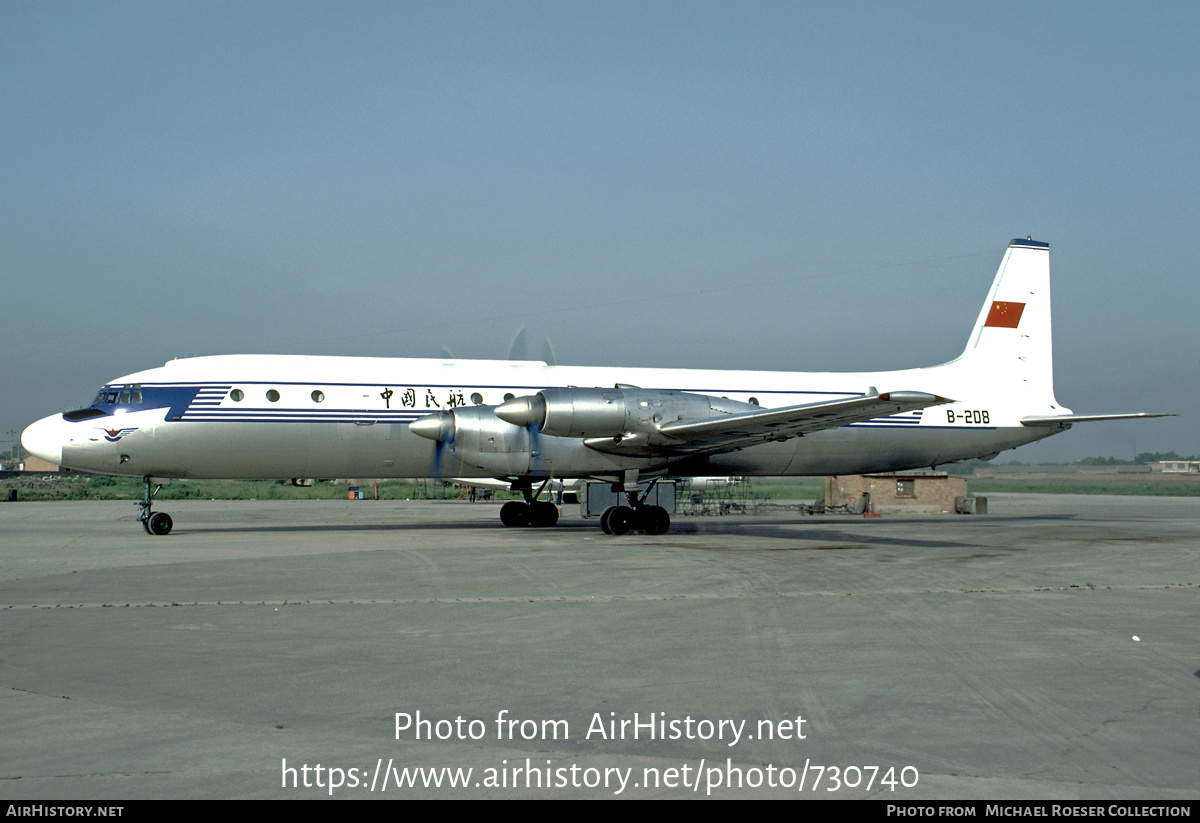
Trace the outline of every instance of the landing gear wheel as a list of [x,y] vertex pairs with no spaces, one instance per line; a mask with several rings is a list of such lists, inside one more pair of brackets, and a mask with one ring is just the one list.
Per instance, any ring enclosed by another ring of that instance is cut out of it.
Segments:
[[157,494],[163,487],[162,482],[153,491],[151,490],[152,478],[148,475],[144,477],[145,490],[143,498],[139,504],[140,509],[139,518],[147,534],[161,536],[166,535],[172,530],[173,522],[169,515],[162,513],[153,513],[152,508],[153,501]]
[[[625,506],[617,506],[609,510],[607,522],[607,531],[612,534],[619,535],[625,534],[632,530],[635,524],[636,518],[635,512],[632,508]],[[606,525],[602,521],[602,528]]]
[[642,507],[637,511],[639,528],[647,535],[659,535],[664,534],[670,529],[670,517],[665,508],[656,505]]
[[502,506],[500,513],[500,517],[504,525],[510,527],[522,527],[530,525],[531,517],[530,506],[524,503],[516,501],[510,501]]
[[557,522],[559,518],[559,512],[557,506],[550,502],[546,501],[532,503],[529,507],[529,524],[536,527],[547,527],[554,526]]
[[612,534],[612,532],[608,522],[611,514],[618,506],[610,506],[603,511],[600,517],[600,525],[604,534]]
[[158,512],[153,514],[144,522],[144,526],[147,532],[153,535],[162,536],[169,534],[173,526],[172,518],[167,514],[163,512]]

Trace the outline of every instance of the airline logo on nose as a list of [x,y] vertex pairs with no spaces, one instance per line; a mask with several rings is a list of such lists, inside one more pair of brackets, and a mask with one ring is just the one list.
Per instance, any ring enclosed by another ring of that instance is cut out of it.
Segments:
[[1018,327],[1025,305],[1024,303],[1000,301],[994,301],[984,324],[985,327],[1009,328],[1014,329]]
[[116,442],[123,438],[126,435],[137,430],[137,426],[132,428],[114,429],[101,429],[104,433],[105,439],[110,442]]

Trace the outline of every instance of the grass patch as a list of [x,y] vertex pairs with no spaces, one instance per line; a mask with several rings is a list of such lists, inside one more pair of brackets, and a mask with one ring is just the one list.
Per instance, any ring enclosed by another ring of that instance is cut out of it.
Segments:
[[[812,500],[825,497],[825,483],[823,478],[769,479],[760,479],[750,478],[749,482],[752,490],[749,496],[758,499],[800,500]],[[735,488],[734,495],[738,494]]]
[[1082,481],[1066,480],[1020,480],[968,479],[968,487],[971,494],[984,495],[990,492],[1002,492],[1049,494],[1082,494],[1099,495],[1200,497],[1200,483],[1188,482],[1121,480]]
[[[252,500],[327,500],[348,499],[350,483],[340,481],[314,481],[312,486],[296,487],[288,481],[274,480],[171,480],[156,496],[157,501],[189,499]],[[78,475],[13,478],[0,483],[0,489],[17,488],[19,501],[53,500],[119,500],[140,501],[144,492],[144,485],[141,479],[78,474]],[[455,499],[459,491],[448,484],[431,480],[423,483],[403,480],[381,481],[378,486],[379,499]],[[359,486],[365,498],[374,497],[374,487],[370,484]]]

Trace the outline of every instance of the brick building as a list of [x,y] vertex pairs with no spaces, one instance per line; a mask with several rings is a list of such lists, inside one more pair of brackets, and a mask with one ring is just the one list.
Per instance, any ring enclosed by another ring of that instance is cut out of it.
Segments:
[[826,479],[826,505],[852,505],[860,500],[864,492],[869,494],[872,507],[876,512],[910,512],[955,513],[955,498],[967,496],[967,483],[965,477],[928,470],[831,477]]

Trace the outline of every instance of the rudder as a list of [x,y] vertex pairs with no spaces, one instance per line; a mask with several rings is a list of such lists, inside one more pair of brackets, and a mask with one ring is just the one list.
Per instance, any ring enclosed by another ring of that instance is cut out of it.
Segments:
[[1027,238],[1011,240],[959,362],[973,370],[987,370],[993,380],[1002,381],[1015,391],[1053,400],[1053,371],[1049,269],[1049,244]]

